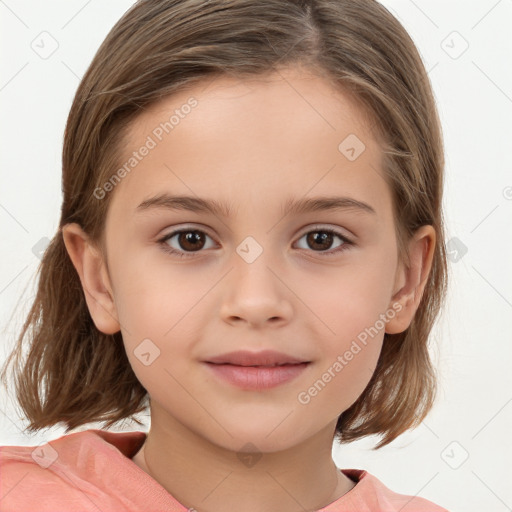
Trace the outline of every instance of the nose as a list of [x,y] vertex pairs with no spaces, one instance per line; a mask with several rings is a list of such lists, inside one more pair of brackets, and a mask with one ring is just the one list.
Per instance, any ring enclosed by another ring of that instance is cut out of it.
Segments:
[[263,252],[254,262],[248,263],[242,259],[234,260],[235,267],[226,278],[224,298],[221,308],[221,313],[223,320],[229,323],[245,323],[255,328],[262,327],[266,324],[283,325],[289,322],[293,313],[293,307],[290,300],[293,294],[278,276],[279,272],[270,266]]

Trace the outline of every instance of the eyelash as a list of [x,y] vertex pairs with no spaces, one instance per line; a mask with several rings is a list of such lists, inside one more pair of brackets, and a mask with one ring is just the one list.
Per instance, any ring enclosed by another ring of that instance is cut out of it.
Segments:
[[[166,242],[175,236],[183,233],[194,232],[198,232],[207,236],[213,239],[212,237],[202,230],[193,228],[187,228],[174,231],[166,235],[158,241],[163,251],[172,255],[184,258],[193,257],[202,250],[186,252],[178,251],[170,247]],[[320,251],[313,251],[311,252],[319,253],[323,255],[328,255],[326,257],[334,256],[348,249],[355,244],[341,233],[331,228],[320,228],[316,227],[302,234],[299,238],[299,240],[310,233],[319,232],[331,234],[340,238],[343,242],[343,244],[334,250]]]

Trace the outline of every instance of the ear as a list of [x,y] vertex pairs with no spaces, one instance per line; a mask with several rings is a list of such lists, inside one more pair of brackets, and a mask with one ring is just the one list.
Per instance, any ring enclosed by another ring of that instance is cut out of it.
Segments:
[[[397,334],[407,329],[412,321],[419,306],[431,267],[433,258],[436,240],[436,234],[434,228],[428,224],[418,229],[409,243],[410,265],[407,269],[401,260],[396,275],[394,293],[389,306],[397,312],[395,316],[387,322],[385,332],[389,334]],[[402,306],[398,310],[398,304]]]
[[90,314],[97,329],[106,334],[112,334],[121,330],[116,309],[111,285],[103,258],[98,248],[91,243],[88,236],[77,223],[69,223],[62,227],[62,234],[66,248],[80,279]]

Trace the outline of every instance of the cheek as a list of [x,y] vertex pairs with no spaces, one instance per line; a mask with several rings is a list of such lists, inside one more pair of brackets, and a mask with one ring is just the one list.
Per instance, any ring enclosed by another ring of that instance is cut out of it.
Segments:
[[116,283],[116,290],[115,302],[120,321],[124,323],[127,330],[141,330],[146,326],[147,330],[161,336],[171,328],[178,319],[183,316],[193,303],[199,300],[208,280],[198,279],[191,273],[187,276],[186,265],[170,264],[166,259],[166,255],[156,247],[151,248],[131,249],[129,258],[120,258],[120,252],[114,255],[113,262],[117,256],[117,263],[113,269],[114,279]]
[[[115,299],[124,345],[131,364],[139,380],[146,386],[151,380],[153,372],[157,380],[162,378],[163,368],[172,369],[179,360],[180,370],[187,371],[184,367],[193,356],[196,345],[201,338],[202,323],[197,318],[205,319],[215,308],[210,291],[219,278],[210,271],[201,272],[191,266],[183,266],[175,265],[173,269],[168,265],[160,265],[161,259],[159,255],[152,264],[132,258],[130,262],[119,265],[116,269],[117,286]],[[149,367],[143,364],[149,360],[156,362]],[[160,376],[156,376],[156,371],[160,371]]]
[[[379,258],[376,254],[369,257],[364,255],[360,258],[356,256],[342,266],[325,268],[318,272],[303,272],[294,280],[294,291],[303,301],[306,313],[317,318],[316,324],[320,325],[317,330],[327,339],[332,339],[334,343],[339,343],[356,337],[361,331],[374,325],[379,318],[389,308],[394,276],[393,267],[393,258],[383,255]],[[377,327],[380,331],[383,326],[379,323]]]
[[359,259],[357,265],[348,265],[335,271],[331,268],[329,273],[322,277],[317,275],[302,280],[300,290],[294,290],[299,294],[307,298],[307,305],[317,318],[315,331],[312,335],[318,340],[318,352],[321,356],[319,366],[307,389],[303,389],[303,400],[298,403],[311,404],[309,412],[313,413],[318,405],[318,414],[324,406],[333,416],[348,408],[361,394],[373,375],[382,347],[386,321],[394,317],[394,310],[388,311],[393,281],[393,259],[374,256],[373,258]]
[[325,417],[334,418],[350,407],[360,396],[368,384],[374,372],[382,345],[382,335],[378,335],[367,345],[357,341],[345,345],[329,358],[303,389],[297,394],[297,401],[301,407],[305,407],[304,412],[311,417]]
[[386,309],[389,298],[386,293],[387,288],[371,280],[353,278],[344,280],[345,286],[332,286],[323,294],[308,295],[309,304],[318,311],[323,324],[315,331],[318,344],[319,364],[308,384],[297,397],[300,403],[308,406],[307,413],[313,415],[322,414],[334,417],[351,406],[363,392],[372,377],[381,351],[385,328]]

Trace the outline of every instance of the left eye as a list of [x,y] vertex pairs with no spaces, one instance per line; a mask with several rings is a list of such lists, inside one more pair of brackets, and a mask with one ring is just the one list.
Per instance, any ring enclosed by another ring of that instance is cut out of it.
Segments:
[[325,246],[331,246],[335,237],[339,239],[343,242],[337,246],[335,250],[329,251],[329,254],[337,253],[346,249],[353,243],[343,235],[334,230],[317,228],[306,233],[299,239],[306,238],[306,243],[311,246],[321,250],[313,252],[325,252],[331,248]]
[[[212,248],[213,245],[207,246],[205,239],[213,239],[203,231],[189,228],[175,231],[158,240],[163,250],[179,257],[193,257],[195,252],[199,252],[203,249]],[[305,238],[309,248],[318,249],[313,252],[322,252],[331,255],[348,249],[353,243],[341,233],[331,229],[325,229],[317,228],[307,232],[299,238],[299,241]],[[331,247],[335,238],[341,240],[334,250],[329,250]],[[168,242],[176,238],[178,247],[174,247]],[[304,249],[303,246],[298,248]]]

